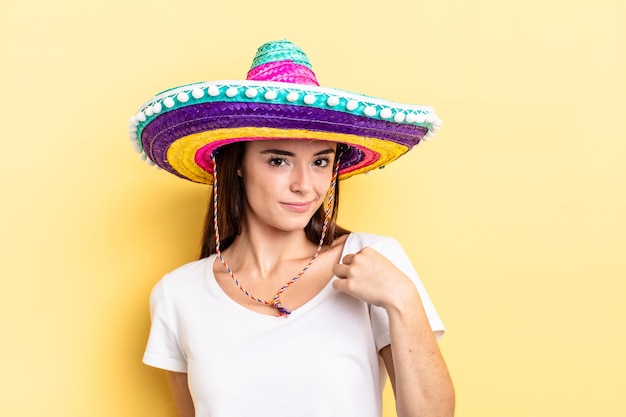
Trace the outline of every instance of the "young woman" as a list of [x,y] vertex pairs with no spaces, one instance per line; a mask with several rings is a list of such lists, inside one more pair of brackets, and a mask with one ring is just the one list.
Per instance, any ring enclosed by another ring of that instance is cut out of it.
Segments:
[[339,179],[383,165],[394,160],[438,127],[440,123],[430,108],[401,105],[341,91],[319,88],[304,52],[288,41],[271,42],[260,47],[246,81],[201,83],[165,91],[148,102],[132,120],[132,137],[151,162],[185,179],[212,184],[211,205],[208,212],[201,258],[166,275],[154,288],[151,298],[152,327],[143,362],[167,370],[180,416],[381,416],[382,363],[394,389],[398,416],[451,416],[454,412],[454,390],[435,338],[443,333],[443,325],[403,249],[394,239],[359,233],[350,233],[335,224],[338,204]]

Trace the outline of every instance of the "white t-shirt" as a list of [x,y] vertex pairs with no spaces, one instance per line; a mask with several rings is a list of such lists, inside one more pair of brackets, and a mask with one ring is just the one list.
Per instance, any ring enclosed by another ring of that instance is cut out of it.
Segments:
[[[331,281],[312,299],[292,312],[288,318],[260,314],[243,307],[227,296],[215,280],[212,269],[216,256],[212,256],[187,264],[166,275],[153,289],[151,297],[152,327],[143,360],[146,364],[167,370],[187,373],[197,417],[310,417],[380,417],[382,413],[381,393],[384,376],[381,372],[378,351],[390,343],[388,319],[385,309],[369,305],[344,293],[334,290]],[[439,336],[444,333],[444,327],[406,254],[395,239],[353,232],[346,240],[341,257],[369,246],[383,254],[415,282],[433,331]]]

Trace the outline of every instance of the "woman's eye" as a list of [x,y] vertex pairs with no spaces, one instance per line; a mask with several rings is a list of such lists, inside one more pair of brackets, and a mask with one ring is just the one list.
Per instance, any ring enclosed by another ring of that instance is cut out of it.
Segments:
[[286,162],[284,159],[280,158],[271,158],[269,162],[270,164],[270,165],[278,167],[278,166],[282,166],[286,164]]
[[314,164],[319,167],[325,167],[329,165],[330,161],[328,158],[322,158],[315,161]]

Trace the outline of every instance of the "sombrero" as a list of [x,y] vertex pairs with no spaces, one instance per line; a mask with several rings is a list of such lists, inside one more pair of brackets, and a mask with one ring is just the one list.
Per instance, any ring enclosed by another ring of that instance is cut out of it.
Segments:
[[267,42],[259,48],[245,80],[200,82],[165,90],[147,101],[130,120],[130,139],[143,159],[175,175],[195,182],[211,184],[213,180],[211,155],[217,148],[237,141],[292,139],[325,140],[347,144],[341,158],[339,175],[340,179],[382,167],[398,158],[423,140],[430,138],[442,123],[431,107],[402,104],[336,89],[320,87],[307,56],[299,47],[287,40]]

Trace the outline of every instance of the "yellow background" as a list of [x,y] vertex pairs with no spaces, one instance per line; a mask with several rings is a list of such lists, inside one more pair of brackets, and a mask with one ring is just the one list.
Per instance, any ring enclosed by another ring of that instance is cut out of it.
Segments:
[[[435,107],[444,124],[437,137],[383,170],[343,182],[341,224],[352,229],[396,236],[409,252],[449,330],[440,343],[454,378],[458,399],[457,416],[626,416],[626,193],[626,4],[623,0],[506,2],[501,0],[293,1],[35,0],[3,3],[0,9],[2,96],[0,100],[0,185],[2,191],[0,261],[0,370],[0,416],[97,417],[128,416],[173,417],[174,411],[164,374],[139,363],[149,327],[148,294],[163,273],[195,257],[208,190],[148,167],[134,154],[127,139],[127,120],[146,99],[162,89],[188,82],[244,77],[256,48],[265,41],[287,37],[305,48],[323,85]],[[388,390],[385,416],[394,416]]]

